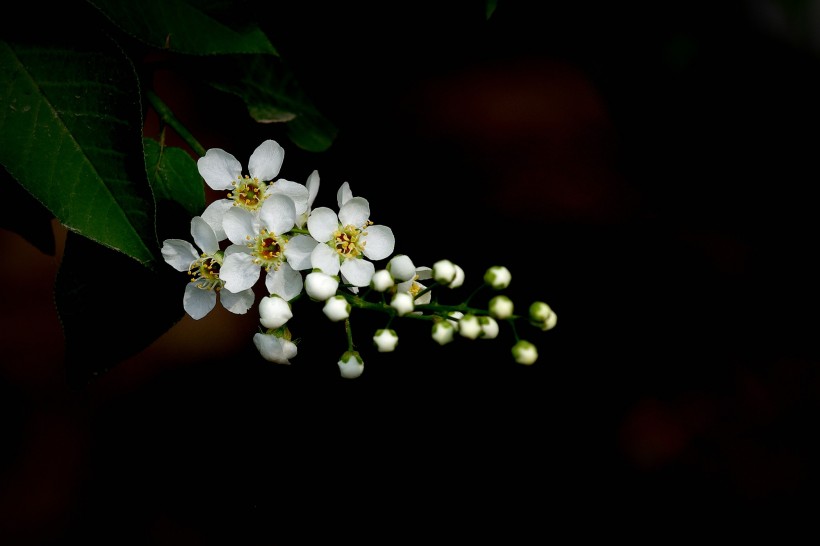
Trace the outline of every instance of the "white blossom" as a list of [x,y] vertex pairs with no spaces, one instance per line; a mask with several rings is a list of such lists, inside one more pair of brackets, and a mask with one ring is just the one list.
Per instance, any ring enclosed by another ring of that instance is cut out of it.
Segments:
[[411,280],[416,274],[416,268],[411,259],[407,255],[399,254],[393,256],[386,265],[386,268],[390,273],[394,279],[400,282]]
[[433,277],[439,284],[447,285],[455,279],[456,272],[455,265],[449,260],[444,259],[438,261],[433,264]]
[[544,331],[552,329],[557,323],[557,315],[548,304],[537,300],[536,302],[532,303],[529,309],[529,314],[530,322]]
[[253,305],[255,296],[252,290],[240,290],[232,292],[224,289],[225,282],[221,275],[221,268],[227,252],[222,252],[213,226],[202,217],[196,216],[191,220],[191,233],[196,247],[189,242],[181,239],[168,239],[163,242],[161,253],[166,262],[178,271],[188,271],[192,281],[186,285],[183,297],[183,307],[188,315],[197,321],[207,315],[214,307],[218,298],[224,308],[235,314],[245,314]]
[[483,339],[492,339],[496,338],[499,332],[499,326],[497,322],[493,317],[487,316],[480,316],[479,320],[481,331],[480,337]]
[[465,273],[463,269],[458,265],[454,264],[455,274],[453,279],[447,286],[452,289],[460,287],[463,283],[465,279]]
[[360,197],[351,197],[340,205],[338,214],[328,207],[320,207],[313,209],[307,221],[307,228],[313,238],[320,243],[314,247],[310,257],[311,267],[317,268],[330,275],[337,275],[341,270],[342,278],[356,287],[367,287],[375,271],[374,261],[386,258],[392,253],[395,243],[394,235],[389,227],[381,225],[374,225],[370,218],[370,208],[367,200]]

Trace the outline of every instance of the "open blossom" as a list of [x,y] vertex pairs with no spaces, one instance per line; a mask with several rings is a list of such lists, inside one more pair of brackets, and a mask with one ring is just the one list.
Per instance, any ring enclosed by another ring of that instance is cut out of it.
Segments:
[[263,268],[270,277],[286,262],[295,270],[308,269],[310,260],[310,252],[317,243],[311,237],[304,235],[291,236],[289,232],[293,229],[296,216],[296,209],[292,199],[284,194],[273,194],[266,199],[257,216],[242,208],[233,208],[227,211],[223,220],[223,225],[229,240],[234,244],[227,248],[232,250],[231,255],[226,257],[221,270],[221,276],[228,290],[235,292],[251,288],[258,280]]
[[318,207],[312,211],[307,221],[307,228],[313,238],[319,242],[312,251],[310,258],[312,267],[334,276],[341,272],[343,280],[357,287],[367,287],[375,271],[373,261],[386,258],[393,252],[395,241],[392,231],[388,226],[374,225],[370,218],[369,201],[360,197],[350,197],[340,207],[338,214],[328,207]]
[[424,266],[415,267],[415,275],[408,280],[401,282],[396,285],[397,292],[405,292],[410,294],[414,299],[414,304],[419,305],[430,303],[432,294],[428,292],[420,296],[417,296],[426,289],[426,286],[418,281],[432,279],[433,271],[430,267]]
[[231,255],[227,250],[223,253],[220,249],[218,239],[212,226],[201,217],[197,216],[191,220],[191,233],[197,248],[201,249],[201,254],[190,242],[180,239],[169,239],[164,241],[161,252],[166,262],[179,271],[187,271],[191,277],[191,282],[186,286],[183,298],[183,308],[193,319],[198,320],[207,315],[214,307],[219,293],[219,299],[224,308],[235,314],[245,314],[254,303],[254,294],[252,290],[239,290],[234,293],[223,289],[225,282],[220,276],[221,267],[226,256]]
[[208,185],[215,190],[229,191],[226,198],[218,199],[209,204],[203,214],[215,227],[219,239],[225,239],[220,220],[230,208],[236,206],[255,213],[259,210],[266,199],[274,193],[283,193],[293,199],[297,210],[297,215],[303,214],[307,211],[310,192],[306,186],[283,179],[272,181],[279,175],[284,157],[284,150],[276,141],[268,139],[258,146],[251,155],[248,165],[248,175],[243,176],[241,163],[231,154],[220,148],[209,149],[197,162],[198,171]]

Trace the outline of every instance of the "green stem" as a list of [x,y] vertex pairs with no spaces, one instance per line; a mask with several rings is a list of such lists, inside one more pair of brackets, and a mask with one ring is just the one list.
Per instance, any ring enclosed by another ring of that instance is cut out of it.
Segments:
[[204,148],[182,124],[175,116],[169,107],[152,91],[148,89],[147,94],[148,100],[157,112],[162,121],[173,128],[182,139],[190,146],[192,150],[200,156],[204,156],[206,152]]
[[354,348],[353,342],[351,325],[349,317],[345,319],[345,329],[348,342],[348,351],[353,351],[353,346]]

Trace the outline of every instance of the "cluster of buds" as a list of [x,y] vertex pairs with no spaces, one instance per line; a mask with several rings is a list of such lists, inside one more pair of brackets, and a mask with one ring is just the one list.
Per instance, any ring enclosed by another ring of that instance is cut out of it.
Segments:
[[491,298],[486,308],[471,307],[471,301],[481,288],[501,291],[509,286],[512,274],[501,264],[487,269],[481,285],[459,305],[445,305],[433,297],[433,291],[461,288],[466,278],[462,267],[444,258],[430,266],[417,266],[408,255],[394,253],[395,241],[391,228],[372,222],[368,200],[354,196],[347,181],[337,191],[338,212],[326,207],[312,208],[319,189],[319,175],[315,170],[304,185],[278,178],[285,150],[273,140],[264,141],[251,155],[246,176],[237,158],[218,147],[207,151],[197,164],[200,175],[213,190],[227,192],[224,198],[213,201],[202,214],[191,220],[191,234],[196,246],[183,239],[169,239],[163,242],[162,253],[165,261],[179,271],[187,271],[191,281],[184,290],[183,307],[194,320],[208,315],[218,301],[231,313],[244,314],[254,307],[256,295],[253,289],[263,276],[267,294],[258,303],[260,329],[252,339],[261,356],[272,363],[288,364],[299,353],[288,325],[293,316],[293,302],[304,294],[319,305],[330,322],[344,322],[348,345],[337,362],[342,378],[356,378],[364,371],[364,361],[353,340],[350,318],[354,308],[385,313],[387,323],[372,334],[372,344],[380,352],[393,352],[400,339],[392,324],[397,317],[430,320],[432,339],[441,346],[452,342],[457,335],[467,339],[495,339],[499,333],[499,321],[509,323],[516,341],[510,350],[516,363],[532,365],[539,356],[534,344],[519,337],[515,324],[519,318],[546,332],[556,325],[557,315],[544,301],[532,302],[527,316],[515,315],[513,301],[500,293]]

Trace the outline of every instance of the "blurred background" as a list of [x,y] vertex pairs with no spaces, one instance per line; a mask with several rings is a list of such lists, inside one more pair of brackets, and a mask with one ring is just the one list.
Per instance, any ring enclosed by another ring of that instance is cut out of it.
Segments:
[[[775,0],[611,3],[593,2],[534,3],[501,1],[488,21],[481,2],[370,8],[310,1],[271,5],[261,22],[317,107],[340,128],[338,140],[322,155],[299,151],[274,125],[236,131],[243,112],[209,110],[208,94],[158,73],[157,90],[205,147],[223,147],[244,163],[265,138],[275,138],[287,149],[281,177],[302,182],[317,168],[322,182],[315,206],[334,206],[341,182],[371,202],[371,219],[394,229],[397,250],[424,266],[446,257],[464,268],[468,279],[452,301],[464,299],[490,265],[507,265],[513,278],[508,293],[520,310],[536,299],[548,302],[558,314],[558,326],[547,333],[521,327],[520,334],[538,345],[539,361],[528,367],[511,359],[512,334],[438,347],[425,324],[396,322],[400,340],[395,353],[376,353],[369,339],[382,318],[357,313],[353,334],[365,360],[365,373],[354,381],[340,379],[336,362],[346,347],[344,328],[325,319],[317,305],[306,302],[290,327],[302,341],[291,367],[264,362],[250,341],[258,319],[216,310],[198,322],[186,317],[147,349],[80,390],[66,386],[63,341],[52,292],[65,233],[55,224],[56,255],[43,253],[10,230],[2,230],[0,398],[4,444],[0,457],[0,531],[14,543],[53,544],[104,536],[119,544],[218,544],[242,534],[244,544],[269,543],[307,516],[347,537],[380,536],[383,528],[405,538],[491,536],[539,540],[560,531],[599,534],[594,522],[615,522],[639,534],[655,521],[688,521],[694,527],[706,515],[758,514],[807,505],[819,483],[815,434],[820,389],[815,251],[820,109],[820,2]],[[151,318],[130,315],[111,294],[112,319],[127,324]],[[148,112],[146,133],[156,128]]]

